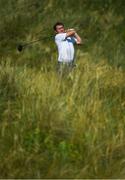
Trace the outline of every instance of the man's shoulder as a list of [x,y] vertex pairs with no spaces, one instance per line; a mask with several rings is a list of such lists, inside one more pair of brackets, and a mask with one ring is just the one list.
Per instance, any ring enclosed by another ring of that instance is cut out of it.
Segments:
[[56,33],[55,38],[57,38],[59,34],[57,34]]
[[60,34],[56,34],[55,37],[56,38],[58,38],[66,36],[66,33],[58,33]]
[[65,32],[61,32],[63,33],[58,33],[55,35],[62,35],[67,33]]

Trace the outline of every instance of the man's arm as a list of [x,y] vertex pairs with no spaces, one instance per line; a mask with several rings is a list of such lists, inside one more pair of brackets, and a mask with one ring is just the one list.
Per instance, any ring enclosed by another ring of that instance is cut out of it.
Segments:
[[82,40],[79,35],[78,35],[74,29],[70,29],[66,30],[66,37],[69,37],[74,36],[75,37],[77,41],[75,42],[78,44],[82,44]]
[[66,33],[66,37],[70,37],[75,35],[76,31],[73,29],[69,29],[65,31]]
[[75,42],[79,45],[82,44],[82,40],[80,36],[76,33],[75,33],[74,37],[76,38],[77,42]]

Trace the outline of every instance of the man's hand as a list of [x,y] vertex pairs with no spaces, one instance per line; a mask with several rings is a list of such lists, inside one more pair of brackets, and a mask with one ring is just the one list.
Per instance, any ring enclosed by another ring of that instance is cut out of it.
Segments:
[[66,32],[66,37],[74,36],[76,32],[74,29],[68,29],[64,32]]
[[66,32],[76,31],[74,30],[76,29],[71,28],[73,29],[67,29]]
[[75,37],[77,41],[76,44],[81,45],[82,44],[82,40],[78,34],[76,33],[75,29],[68,29],[64,32],[66,32],[66,37],[69,37],[74,36]]

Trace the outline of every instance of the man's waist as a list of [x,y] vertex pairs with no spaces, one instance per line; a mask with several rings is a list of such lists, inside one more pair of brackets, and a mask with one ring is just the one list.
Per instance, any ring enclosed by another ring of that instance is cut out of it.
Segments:
[[73,62],[73,59],[68,60],[67,58],[67,60],[59,59],[58,58],[58,62],[63,63],[68,63]]

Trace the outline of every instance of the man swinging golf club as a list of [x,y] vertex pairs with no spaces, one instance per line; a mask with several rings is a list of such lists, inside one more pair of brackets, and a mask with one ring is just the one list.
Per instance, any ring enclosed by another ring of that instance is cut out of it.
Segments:
[[62,74],[62,69],[65,69],[62,67],[66,66],[71,68],[73,67],[74,57],[74,45],[75,43],[79,45],[82,44],[82,41],[80,37],[76,32],[74,29],[70,29],[66,30],[65,31],[64,24],[60,22],[57,22],[53,27],[55,32],[56,32],[55,38],[55,42],[57,46],[58,50],[58,60],[59,68],[59,72],[61,71]]

